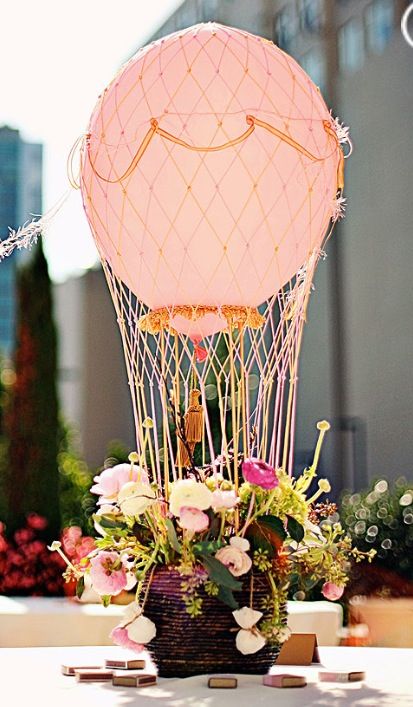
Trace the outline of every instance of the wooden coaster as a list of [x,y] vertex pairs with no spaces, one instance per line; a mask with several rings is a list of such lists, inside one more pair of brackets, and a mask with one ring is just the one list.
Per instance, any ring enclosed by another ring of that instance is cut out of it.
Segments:
[[282,688],[288,688],[305,687],[307,683],[306,679],[302,676],[293,675],[287,674],[279,674],[277,675],[265,675],[263,678],[263,685],[271,687]]
[[237,688],[237,678],[231,675],[218,675],[209,677],[208,682],[208,687],[212,689],[218,688],[223,689],[233,689]]
[[134,670],[145,669],[146,665],[146,661],[142,659],[122,660],[118,660],[106,659],[105,662],[105,667],[109,669],[124,670]]
[[78,682],[104,682],[111,681],[113,677],[113,670],[97,669],[75,669],[75,677]]
[[343,671],[320,671],[318,675],[320,682],[354,682],[361,681],[365,679],[365,672],[361,671],[353,671],[349,672]]
[[112,683],[114,686],[137,687],[141,687],[153,685],[157,684],[157,679],[156,675],[152,674],[136,673],[125,673],[123,674],[116,674],[113,676]]

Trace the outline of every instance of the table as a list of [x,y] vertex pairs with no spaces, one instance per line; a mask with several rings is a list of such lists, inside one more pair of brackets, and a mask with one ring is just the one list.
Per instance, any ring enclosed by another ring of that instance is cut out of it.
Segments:
[[324,667],[331,669],[365,669],[366,682],[350,684],[315,683],[318,666],[304,667],[283,666],[272,668],[273,672],[289,672],[306,676],[310,684],[302,689],[278,689],[261,686],[261,678],[254,676],[240,676],[237,690],[208,690],[204,676],[184,679],[160,679],[158,685],[141,689],[117,687],[106,684],[77,684],[75,679],[61,675],[60,666],[64,663],[102,664],[105,658],[124,658],[129,656],[128,652],[116,647],[29,648],[0,649],[0,670],[2,705],[6,707],[152,707],[158,706],[179,707],[253,707],[257,706],[298,707],[413,707],[413,649],[381,648],[348,648],[326,647],[320,649],[320,658]]
[[[51,642],[51,626],[54,646],[111,645],[110,632],[119,621],[123,613],[124,607],[112,604],[106,608],[99,604],[86,604],[63,598],[37,597],[14,597],[0,596],[0,647],[50,646]],[[319,645],[337,645],[337,634],[342,625],[342,609],[340,605],[325,601],[303,602],[288,602],[288,623],[293,633],[316,633]]]

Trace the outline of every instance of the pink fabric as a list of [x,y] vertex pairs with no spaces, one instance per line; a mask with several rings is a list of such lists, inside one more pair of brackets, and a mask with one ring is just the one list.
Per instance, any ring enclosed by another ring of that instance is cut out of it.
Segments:
[[[92,169],[86,146],[83,151],[81,183],[85,210],[101,254],[130,289],[152,309],[182,305],[236,305],[257,306],[279,290],[322,243],[332,212],[336,192],[339,149],[322,125],[331,118],[320,92],[296,62],[269,41],[240,30],[211,23],[191,27],[144,47],[127,63],[98,100],[89,125],[90,158],[99,177]],[[240,136],[247,128],[246,116],[250,114],[286,134],[322,161],[313,161],[260,126],[240,144],[214,152],[194,152],[156,134],[135,169],[123,182],[109,183],[126,173],[154,117],[162,129],[195,146],[217,146]],[[202,338],[227,326],[225,318],[211,312],[193,323],[176,314],[172,323],[178,331]]]

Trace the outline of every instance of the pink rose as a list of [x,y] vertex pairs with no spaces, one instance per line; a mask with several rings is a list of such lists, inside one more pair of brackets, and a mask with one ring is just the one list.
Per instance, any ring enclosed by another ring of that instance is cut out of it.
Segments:
[[332,582],[324,582],[322,589],[322,593],[325,598],[331,601],[335,601],[341,598],[343,594],[344,590],[344,586],[339,586]]
[[125,588],[128,582],[127,572],[118,553],[114,552],[102,551],[90,560],[90,577],[93,589],[100,595],[117,595]]
[[232,546],[226,546],[218,550],[214,557],[225,565],[232,574],[237,577],[246,573],[251,569],[252,564],[252,560],[246,553],[235,546],[231,545]]
[[233,508],[240,501],[236,494],[234,490],[230,490],[224,491],[218,489],[213,492],[212,497],[212,508],[216,511],[222,511]]
[[132,650],[136,652],[140,652],[144,650],[144,646],[141,644],[139,644],[129,638],[127,630],[125,627],[117,626],[111,631],[110,637],[114,643],[124,648]]
[[190,530],[196,532],[201,532],[207,529],[209,525],[209,518],[207,514],[197,508],[185,507],[185,506],[180,509],[179,524],[183,529]]
[[265,462],[256,458],[249,458],[244,461],[242,465],[242,472],[245,480],[250,483],[266,490],[270,490],[275,488],[278,486],[279,482],[274,468]]
[[120,489],[127,483],[131,481],[140,481],[143,483],[149,483],[148,477],[145,471],[130,463],[123,463],[104,470],[98,475],[94,477],[95,484],[91,488],[91,492],[101,496],[99,503],[115,503]]

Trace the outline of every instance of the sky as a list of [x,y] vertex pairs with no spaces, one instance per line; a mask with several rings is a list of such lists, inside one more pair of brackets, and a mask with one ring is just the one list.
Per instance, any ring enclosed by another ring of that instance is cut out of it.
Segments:
[[[67,156],[76,139],[86,130],[88,120],[98,96],[122,64],[151,36],[183,0],[60,0],[13,0],[3,7],[0,31],[0,123],[21,130],[23,139],[44,143],[43,212],[52,207],[69,188],[66,170]],[[51,276],[55,281],[61,281],[93,265],[97,259],[97,254],[83,210],[79,191],[74,191],[48,230],[44,243]]]

